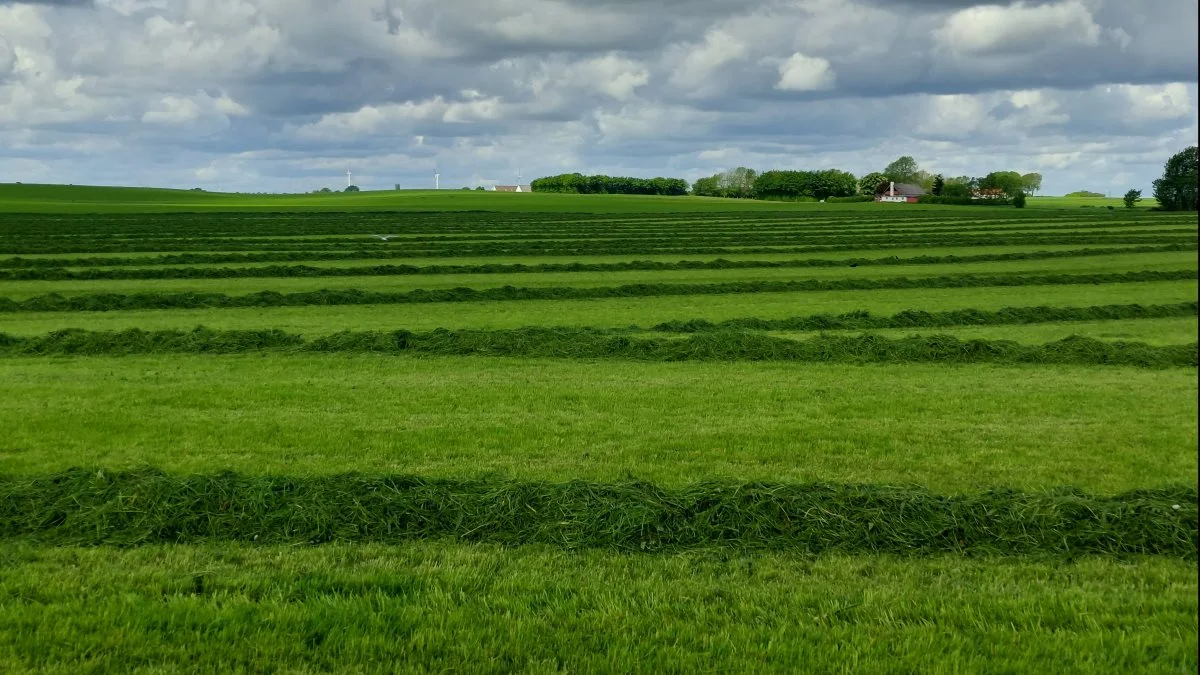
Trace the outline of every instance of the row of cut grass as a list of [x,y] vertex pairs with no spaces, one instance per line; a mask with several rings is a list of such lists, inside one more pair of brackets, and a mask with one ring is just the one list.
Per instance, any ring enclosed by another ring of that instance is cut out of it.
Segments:
[[150,280],[196,278],[222,279],[260,277],[315,277],[549,273],[564,272],[605,272],[809,268],[933,265],[969,265],[991,262],[1049,260],[1120,255],[1124,264],[1161,262],[1163,258],[1129,257],[1134,256],[1187,251],[1194,253],[1197,247],[1191,244],[1126,248],[1079,249],[1034,252],[951,255],[822,258],[814,257],[778,260],[732,260],[721,258],[704,261],[691,260],[668,262],[638,260],[612,263],[517,264],[451,265],[444,264],[347,266],[280,265],[243,267],[166,267],[86,268],[75,270],[52,268],[0,269],[0,281],[125,280]]
[[300,252],[372,250],[398,252],[413,257],[441,257],[471,255],[619,254],[624,253],[722,253],[740,250],[771,252],[772,248],[825,245],[848,245],[865,246],[871,243],[890,246],[1046,244],[1152,243],[1173,243],[1195,241],[1196,233],[1185,229],[1157,232],[1134,229],[1065,233],[1043,232],[952,234],[791,235],[712,238],[698,237],[667,237],[657,241],[523,241],[464,243],[412,243],[359,240],[317,242],[287,242],[271,238],[254,244],[228,238],[198,243],[178,241],[156,243],[139,241],[78,244],[62,241],[42,243],[0,245],[0,254],[15,256],[52,253],[177,252],[239,251],[258,252],[286,250]]
[[109,312],[23,312],[2,315],[2,332],[20,335],[35,335],[68,328],[91,328],[97,330],[190,328],[201,324],[220,329],[246,330],[279,329],[307,334],[325,334],[334,329],[365,330],[460,328],[499,329],[532,326],[562,326],[616,328],[633,326],[650,327],[664,322],[766,320],[786,320],[800,315],[841,314],[862,311],[885,315],[911,311],[992,311],[1011,306],[1027,306],[1031,298],[1052,306],[1084,306],[1118,304],[1194,303],[1199,289],[1195,280],[1101,284],[997,287],[886,289],[711,295],[491,302],[437,303],[426,305],[353,305],[241,308],[141,310]]
[[366,352],[391,354],[474,355],[537,358],[603,359],[608,358],[654,361],[776,361],[870,363],[911,362],[1118,365],[1158,368],[1198,366],[1197,342],[1156,346],[1138,342],[1106,342],[1076,335],[1054,342],[1029,346],[1003,340],[962,340],[940,333],[891,339],[868,333],[857,336],[824,334],[802,340],[784,339],[759,332],[726,330],[699,333],[686,336],[631,336],[587,329],[528,328],[505,331],[452,331],[441,329],[423,334],[406,331],[344,331],[311,339],[281,331],[221,331],[198,327],[190,331],[102,331],[68,330],[30,338],[0,333],[0,356],[115,355],[164,353],[327,352]]
[[[1093,284],[1188,280],[1196,277],[1196,269],[1170,269],[1177,265],[1163,264],[1169,269],[1097,274],[992,274],[923,275],[910,277],[877,277],[744,281],[702,284],[669,283],[631,284],[620,286],[568,286],[419,288],[407,291],[367,290],[351,288],[291,292],[262,291],[237,295],[191,292],[96,293],[65,296],[55,292],[16,300],[0,297],[0,312],[111,311],[138,309],[263,307],[297,305],[410,304],[483,301],[548,300],[578,300],[617,297],[746,294],[774,292],[884,289],[905,288],[942,288]],[[297,283],[310,280],[285,280]]]
[[1072,251],[1126,250],[1148,252],[1155,250],[1186,250],[1195,243],[1149,245],[1127,244],[1083,246],[1067,244],[1057,245],[904,248],[872,246],[862,249],[854,247],[812,247],[792,252],[754,253],[722,256],[717,254],[698,254],[682,258],[676,254],[640,254],[605,255],[444,257],[431,264],[429,258],[377,257],[370,251],[343,253],[318,253],[308,256],[302,253],[276,252],[249,254],[233,252],[168,255],[145,253],[124,257],[120,254],[101,254],[82,258],[67,254],[51,254],[0,259],[0,269],[11,270],[50,268],[79,269],[132,267],[138,269],[150,269],[158,267],[211,267],[215,266],[248,267],[294,262],[323,266],[352,266],[372,264],[453,265],[524,264],[607,264],[640,260],[660,262],[678,262],[683,259],[706,261],[724,257],[731,260],[785,260],[811,258],[841,259],[874,255],[871,251],[887,251],[888,255],[903,257],[946,255],[977,255]]
[[1198,548],[1197,488],[1183,485],[1160,490],[1140,490],[1104,497],[1067,489],[1028,493],[1004,489],[947,497],[920,488],[865,485],[706,482],[673,489],[642,482],[598,483],[578,480],[565,483],[428,479],[416,476],[355,474],[312,477],[239,475],[231,472],[203,475],[173,475],[150,469],[122,472],[75,469],[51,475],[0,479],[0,538],[22,538],[44,543],[75,545],[134,545],[228,541],[304,544],[337,542],[388,543],[437,538],[516,545],[541,544],[571,549],[602,548],[648,553],[712,547],[872,554],[923,555],[949,553],[980,555],[1161,555],[1195,560]]
[[[1195,343],[1200,326],[1195,316],[1188,318],[1162,318],[1158,319],[1058,322],[1018,325],[954,326],[939,328],[900,328],[871,330],[873,334],[893,339],[911,336],[947,335],[960,340],[1009,340],[1028,345],[1048,343],[1078,336],[1107,341],[1130,341],[1162,346]],[[813,333],[778,331],[771,331],[771,335],[803,340],[811,337]],[[835,334],[853,334],[839,329]]]
[[807,260],[793,265],[748,268],[716,262],[716,268],[694,268],[640,269],[593,271],[500,271],[484,275],[475,270],[454,273],[394,274],[417,268],[378,268],[383,274],[343,275],[340,269],[337,276],[278,275],[223,278],[178,278],[156,279],[149,285],[146,279],[89,279],[0,281],[0,297],[21,300],[52,293],[70,297],[108,293],[127,294],[150,290],[156,293],[223,293],[230,296],[267,291],[291,293],[346,289],[385,293],[466,288],[481,290],[512,286],[527,288],[571,287],[590,288],[626,284],[668,284],[786,282],[810,279],[830,280],[881,279],[900,277],[919,279],[951,275],[1036,275],[1052,272],[1072,274],[1194,270],[1197,264],[1195,251],[1172,251],[1168,252],[1107,254],[1064,258],[950,262],[905,261],[897,264],[844,263],[827,266],[810,266]]

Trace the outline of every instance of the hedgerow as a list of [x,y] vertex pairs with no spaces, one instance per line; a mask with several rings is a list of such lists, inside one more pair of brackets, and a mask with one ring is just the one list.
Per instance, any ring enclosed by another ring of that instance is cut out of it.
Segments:
[[474,265],[381,265],[358,267],[317,267],[304,265],[247,267],[147,267],[135,269],[99,269],[33,268],[0,270],[0,280],[65,280],[227,278],[385,276],[460,274],[500,274],[523,273],[643,271],[831,267],[960,264],[983,262],[1033,260],[1139,253],[1196,250],[1196,244],[1173,244],[1162,246],[1153,246],[959,255],[872,258],[772,260],[725,260],[663,262],[639,260],[609,263],[484,264]]
[[575,549],[602,548],[649,553],[703,547],[922,555],[941,553],[984,555],[1158,555],[1192,559],[1197,558],[1197,491],[1193,485],[1139,490],[1103,497],[1068,488],[1036,492],[996,489],[961,495],[938,495],[921,488],[871,485],[705,482],[673,489],[644,482],[527,482],[497,478],[458,480],[386,475],[256,476],[225,472],[209,475],[173,475],[152,469],[113,472],[94,469],[72,469],[59,473],[30,477],[0,477],[0,537],[61,545],[136,545],[236,541],[263,544],[320,544],[330,542],[396,542],[436,538],[515,545],[536,544]]
[[708,284],[634,284],[611,287],[521,287],[422,289],[403,292],[369,291],[357,289],[344,289],[289,293],[265,291],[241,295],[189,292],[181,293],[91,294],[68,296],[49,294],[21,300],[0,297],[0,312],[111,311],[137,309],[173,309],[424,303],[523,300],[549,300],[786,292],[921,288],[1006,287],[1014,286],[1118,283],[1196,279],[1197,270],[1174,270],[1100,274],[1069,275],[1065,274],[1037,275],[1015,274],[984,275],[966,274],[929,277],[855,278],[850,279],[735,282]]
[[640,337],[582,328],[530,328],[507,330],[437,330],[420,333],[405,331],[345,331],[308,340],[299,335],[276,330],[215,330],[199,327],[191,331],[161,330],[90,331],[72,328],[30,338],[0,334],[0,356],[121,355],[157,353],[342,352],[431,355],[472,355],[562,358],[614,358],[651,361],[788,361],[854,363],[895,363],[908,362],[1117,365],[1157,368],[1197,365],[1197,344],[1156,346],[1135,342],[1108,342],[1077,336],[1040,345],[1027,345],[1005,340],[963,340],[947,335],[917,335],[893,339],[870,334],[853,336],[821,335],[805,340],[794,340],[747,331],[716,330],[679,337]]

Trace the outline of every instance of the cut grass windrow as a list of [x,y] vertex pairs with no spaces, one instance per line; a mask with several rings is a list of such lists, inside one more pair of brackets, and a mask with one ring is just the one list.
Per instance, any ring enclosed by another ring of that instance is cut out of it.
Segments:
[[161,293],[61,295],[50,294],[19,300],[0,298],[0,312],[114,311],[140,309],[172,309],[426,303],[521,300],[568,300],[606,298],[814,291],[930,288],[999,287],[1034,285],[1098,284],[1195,279],[1198,271],[1191,269],[1101,274],[1063,274],[1045,275],[1011,274],[983,275],[967,274],[914,278],[908,277],[822,280],[760,281],[707,284],[635,284],[607,287],[520,287],[425,289],[401,292],[368,291],[357,289],[343,289],[288,293],[266,291],[237,295],[218,293]]
[[674,490],[639,481],[604,484],[577,480],[565,483],[525,482],[498,478],[466,480],[351,474],[327,476],[249,476],[228,472],[209,475],[171,475],[152,469],[118,472],[76,469],[30,478],[0,477],[0,536],[63,545],[135,545],[227,541],[305,544],[336,542],[396,542],[434,538],[513,545],[538,544],[574,549],[600,548],[652,552],[716,546],[810,552],[1006,555],[1159,555],[1193,559],[1197,556],[1197,491],[1193,485],[1098,496],[1067,488],[1036,493],[999,489],[964,495],[939,495],[914,486],[702,482]]
[[920,246],[1075,244],[1162,244],[1195,242],[1197,234],[1189,231],[1170,232],[1107,230],[1076,234],[1062,233],[1043,233],[1035,231],[1004,234],[983,233],[963,235],[936,233],[913,235],[794,235],[718,237],[680,235],[653,240],[613,240],[507,241],[501,242],[459,243],[347,240],[264,240],[257,244],[234,238],[195,243],[184,240],[156,243],[135,241],[82,243],[58,242],[43,244],[0,244],[0,254],[11,255],[161,252],[248,251],[291,251],[300,252],[374,250],[403,252],[406,257],[452,257],[494,255],[589,255],[642,253],[711,254],[757,252],[776,252],[782,247],[826,245],[856,245],[864,248],[872,244]]
[[384,354],[505,356],[510,357],[592,359],[611,358],[650,361],[775,361],[857,363],[899,363],[903,362],[1116,365],[1152,368],[1197,367],[1197,344],[1156,346],[1137,342],[1104,341],[1078,336],[1039,345],[1026,345],[1006,340],[963,340],[947,335],[915,335],[899,339],[867,334],[855,336],[821,335],[803,341],[743,331],[711,331],[680,337],[634,337],[587,329],[551,328],[482,331],[472,330],[452,331],[441,329],[420,334],[408,331],[345,331],[312,339],[278,330],[215,330],[199,327],[190,331],[168,330],[89,331],[75,328],[33,337],[18,337],[0,333],[0,356],[121,355],[165,353],[231,354],[253,352],[379,353]]
[[973,309],[933,312],[921,310],[907,310],[891,315],[874,315],[867,311],[856,311],[836,315],[822,314],[774,319],[743,317],[716,322],[700,319],[664,322],[653,326],[650,331],[691,333],[721,330],[805,331],[834,330],[855,330],[1027,324],[1074,321],[1119,320],[1196,316],[1198,310],[1196,301],[1157,305],[1128,304],[1084,307],[1007,307],[992,311]]
[[224,278],[261,278],[377,276],[583,272],[652,271],[715,269],[733,269],[884,266],[949,264],[1052,259],[1197,250],[1197,244],[1186,243],[1159,246],[995,253],[972,255],[926,255],[910,257],[774,260],[735,260],[681,261],[673,262],[638,260],[608,263],[487,264],[473,265],[384,265],[356,267],[318,267],[301,265],[249,267],[157,267],[73,270],[62,267],[50,268],[0,269],[0,281],[54,280],[80,280]]

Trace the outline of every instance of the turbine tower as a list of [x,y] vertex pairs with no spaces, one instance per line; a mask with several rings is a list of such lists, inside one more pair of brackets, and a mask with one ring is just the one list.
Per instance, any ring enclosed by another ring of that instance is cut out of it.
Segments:
[[346,172],[347,180],[347,187],[351,187],[352,185],[352,175],[351,171],[348,167]]
[[518,169],[517,175],[517,179],[516,192],[522,192],[521,182],[522,176],[521,171],[522,170]]
[[435,190],[440,189],[440,173],[435,165],[434,171],[435,185]]

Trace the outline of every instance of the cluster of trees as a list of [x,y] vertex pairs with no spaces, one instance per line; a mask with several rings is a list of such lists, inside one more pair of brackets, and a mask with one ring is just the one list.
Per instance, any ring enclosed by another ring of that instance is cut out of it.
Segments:
[[759,175],[754,182],[754,195],[760,199],[782,199],[809,198],[821,200],[831,197],[847,197],[857,194],[859,184],[853,174],[835,169],[808,171],[774,170],[765,172]]
[[533,192],[546,192],[588,194],[622,194],[665,195],[669,196],[686,195],[688,191],[688,183],[682,179],[657,177],[648,179],[632,177],[618,177],[603,175],[586,176],[578,173],[569,173],[535,179],[530,183]]
[[856,179],[853,174],[835,169],[812,171],[771,170],[760,174],[752,169],[741,167],[696,180],[692,187],[692,193],[699,196],[769,199],[823,199],[873,195],[890,182],[919,185],[932,195],[966,199],[988,193],[1013,199],[1019,194],[1033,194],[1041,189],[1042,176],[1038,173],[1021,174],[1013,171],[994,172],[982,177],[961,176],[948,178],[923,171],[912,156],[902,156],[888,165],[883,171],[872,172]]
[[693,195],[700,196],[735,198],[755,198],[755,185],[758,175],[755,170],[744,167],[739,167],[708,177],[699,179],[694,182],[692,188]]
[[811,171],[787,170],[771,170],[759,174],[755,170],[744,167],[740,167],[695,181],[692,187],[692,194],[699,196],[709,196],[733,198],[749,198],[775,200],[806,199],[822,200],[831,197],[845,197],[855,195],[858,191],[858,182],[852,174],[835,169]]
[[1191,146],[1174,155],[1165,163],[1163,176],[1153,182],[1153,193],[1162,210],[1175,211],[1198,211],[1197,202],[1198,176],[1198,146]]

